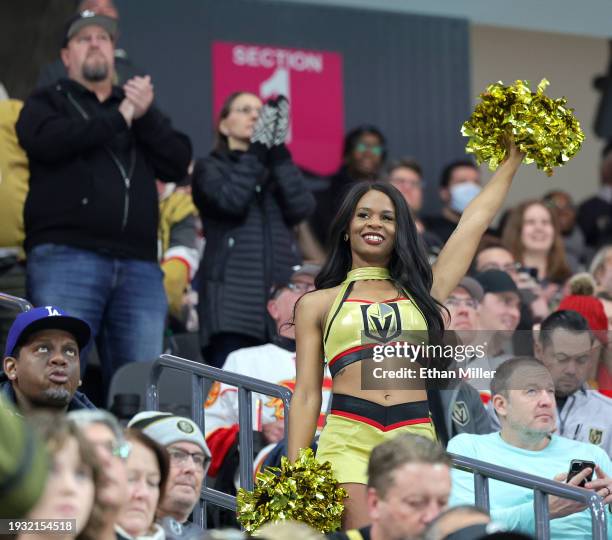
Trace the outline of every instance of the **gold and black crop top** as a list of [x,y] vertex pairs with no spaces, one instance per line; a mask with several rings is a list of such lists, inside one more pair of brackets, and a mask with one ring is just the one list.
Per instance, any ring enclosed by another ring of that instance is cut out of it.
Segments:
[[355,281],[362,280],[389,280],[390,276],[388,269],[379,267],[362,267],[349,272],[332,306],[327,319],[324,332],[324,354],[333,378],[339,371],[352,363],[372,357],[374,347],[378,345],[387,345],[395,343],[409,332],[420,332],[427,333],[427,322],[419,308],[407,294],[399,297],[379,302],[349,297]]

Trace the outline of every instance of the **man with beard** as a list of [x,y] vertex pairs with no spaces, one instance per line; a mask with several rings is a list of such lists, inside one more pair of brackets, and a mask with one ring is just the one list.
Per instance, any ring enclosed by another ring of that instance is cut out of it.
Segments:
[[88,10],[74,16],[68,23],[61,55],[69,77],[33,93],[26,102],[16,125],[20,145],[26,150],[30,166],[30,187],[24,210],[26,237],[28,298],[36,305],[59,305],[90,323],[97,340],[105,389],[116,369],[129,362],[150,360],[161,354],[167,303],[157,256],[158,200],[155,179],[170,182],[182,180],[186,175],[191,156],[191,146],[187,137],[173,130],[168,119],[153,105],[154,91],[149,77],[133,77],[123,87],[113,86],[114,46],[117,20]]
[[[556,435],[556,411],[554,382],[548,370],[537,359],[530,357],[515,357],[499,365],[491,384],[492,403],[501,425],[501,431],[485,435],[461,433],[449,441],[448,452],[503,466],[522,473],[526,473],[576,486],[585,480],[584,487],[603,498],[604,505],[612,503],[612,465],[607,454],[596,446]],[[533,534],[535,529],[534,490],[503,482],[489,479],[490,511],[492,519],[512,531]],[[550,495],[548,499],[551,539],[583,539],[591,536],[591,514],[582,503]],[[453,469],[450,506],[474,504],[474,479],[471,473]],[[567,481],[567,474],[572,458],[595,462],[594,470],[589,466]],[[606,512],[609,528],[612,524],[612,513]],[[586,479],[592,472],[592,480]]]
[[600,345],[589,328],[587,320],[577,311],[563,310],[552,314],[542,322],[538,340],[535,346],[535,356],[550,370],[555,386],[555,397],[558,411],[559,435],[598,445],[612,457],[612,400],[599,392],[589,389],[586,384],[587,378],[597,357]]
[[40,409],[52,409],[62,411],[96,408],[85,395],[77,391],[80,382],[80,354],[89,343],[91,336],[90,326],[84,321],[68,315],[55,306],[37,307],[18,315],[9,331],[3,363],[4,372],[0,377],[0,394],[25,414]]
[[211,462],[211,454],[200,429],[197,424],[190,419],[159,411],[144,411],[134,416],[128,424],[129,428],[138,429],[155,441],[166,448],[170,458],[170,471],[166,484],[164,498],[158,503],[157,518],[164,528],[167,540],[175,536],[180,538],[188,537],[199,528],[194,524],[187,521],[199,499],[203,481]]

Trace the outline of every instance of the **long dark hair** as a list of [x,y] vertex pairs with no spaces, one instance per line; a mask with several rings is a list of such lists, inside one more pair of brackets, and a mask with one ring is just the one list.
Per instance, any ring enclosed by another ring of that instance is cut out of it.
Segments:
[[345,197],[339,210],[331,226],[329,255],[323,267],[315,280],[316,289],[324,289],[334,287],[343,282],[352,266],[351,246],[343,237],[348,230],[358,202],[369,190],[377,190],[388,196],[391,200],[395,209],[396,227],[395,244],[388,267],[391,278],[398,287],[412,295],[427,321],[430,338],[441,338],[444,326],[440,310],[444,307],[430,295],[433,280],[433,276],[424,247],[418,233],[408,205],[399,191],[390,184],[381,182],[360,182],[352,187]]

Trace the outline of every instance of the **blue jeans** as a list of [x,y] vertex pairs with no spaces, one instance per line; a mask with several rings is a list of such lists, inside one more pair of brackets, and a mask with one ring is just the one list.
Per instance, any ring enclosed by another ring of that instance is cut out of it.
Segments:
[[[167,309],[167,301],[163,285],[163,274],[157,263],[131,259],[117,259],[88,250],[53,244],[43,244],[35,247],[28,253],[26,270],[28,298],[35,306],[54,305],[89,323],[96,338],[102,370],[105,393],[114,372],[122,366],[130,362],[151,361],[161,354]],[[85,373],[86,359],[84,354],[81,358],[81,373]]]

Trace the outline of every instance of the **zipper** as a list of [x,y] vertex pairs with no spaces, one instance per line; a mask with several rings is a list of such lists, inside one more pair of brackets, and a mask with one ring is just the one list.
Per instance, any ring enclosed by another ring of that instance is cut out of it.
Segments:
[[[123,214],[121,226],[121,232],[124,232],[127,225],[129,212],[131,179],[134,172],[136,160],[136,152],[133,143],[130,150],[130,161],[129,170],[127,171],[113,150],[109,146],[105,145],[105,149],[109,154],[112,160],[122,176],[125,188],[123,210]],[[76,109],[86,121],[90,119],[89,115],[73,97],[70,92],[67,92],[67,96],[69,100]]]

